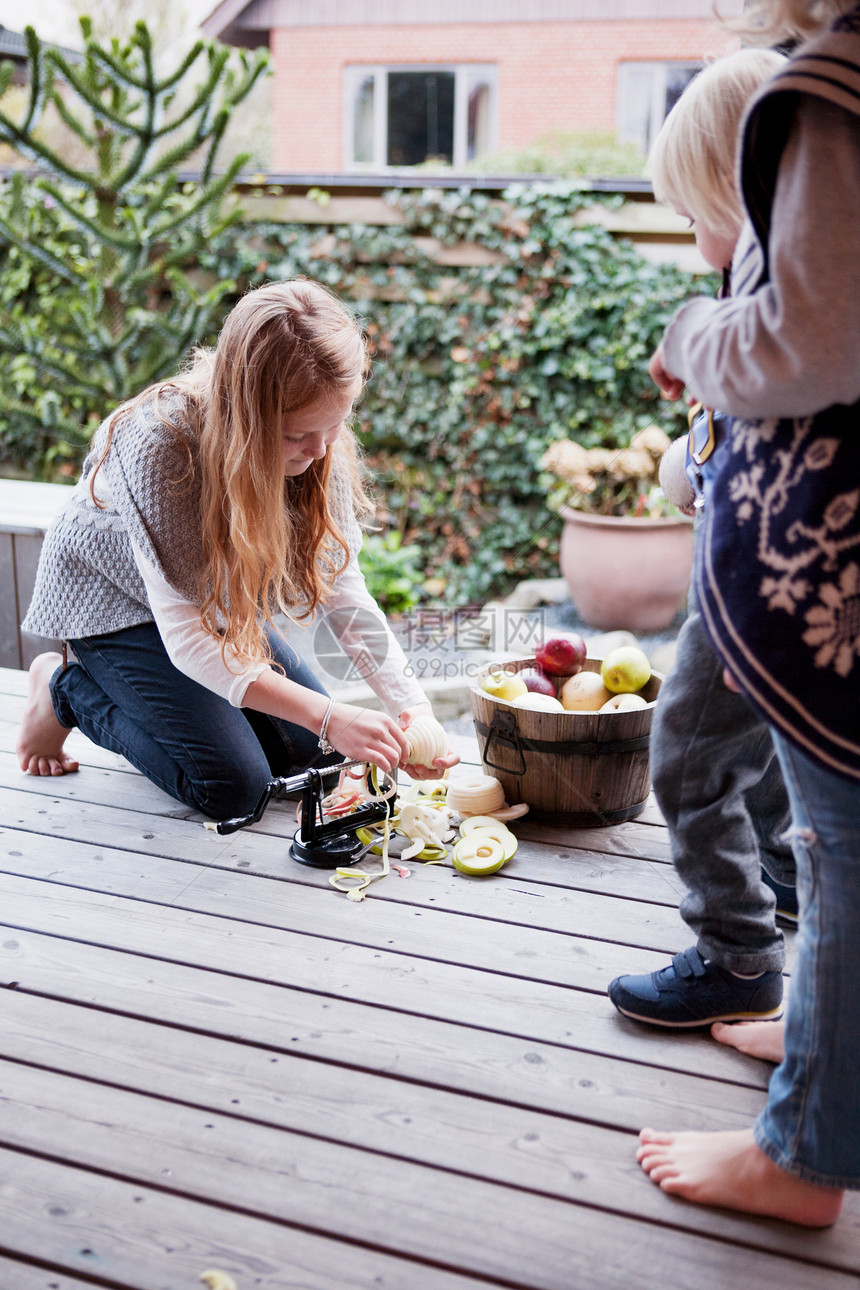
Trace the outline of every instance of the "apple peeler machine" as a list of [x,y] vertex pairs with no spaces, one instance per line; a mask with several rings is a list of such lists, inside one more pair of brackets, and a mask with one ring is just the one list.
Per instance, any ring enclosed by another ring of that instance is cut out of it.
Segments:
[[[254,809],[247,815],[216,822],[206,822],[205,827],[220,834],[229,834],[260,820],[270,802],[302,792],[300,823],[289,848],[289,855],[300,863],[313,867],[329,869],[351,865],[366,848],[356,834],[357,829],[385,818],[394,812],[397,793],[381,798],[373,777],[376,768],[368,766],[363,781],[369,799],[345,815],[327,819],[323,802],[327,782],[340,776],[347,769],[365,763],[347,760],[330,766],[310,769],[293,776],[272,778],[268,781]],[[386,775],[382,784],[390,789],[394,782]]]

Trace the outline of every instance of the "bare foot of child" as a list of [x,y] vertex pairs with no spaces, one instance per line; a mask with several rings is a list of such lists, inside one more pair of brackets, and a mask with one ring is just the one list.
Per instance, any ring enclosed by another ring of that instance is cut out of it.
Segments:
[[64,752],[63,746],[69,730],[60,724],[54,712],[49,691],[50,678],[62,661],[60,653],[45,653],[36,657],[29,670],[29,694],[16,745],[16,750],[22,770],[34,776],[57,776],[77,771],[79,763]]
[[643,1169],[662,1190],[696,1203],[718,1206],[777,1218],[811,1227],[824,1227],[836,1222],[842,1207],[843,1191],[806,1182],[787,1173],[772,1162],[755,1144],[752,1130],[713,1132],[689,1132],[665,1133],[646,1128],[641,1131],[637,1159]]
[[711,1027],[711,1034],[718,1042],[731,1046],[749,1055],[778,1064],[784,1059],[784,1043],[785,1021],[783,1019],[773,1022],[761,1021],[742,1022],[730,1024],[716,1021]]

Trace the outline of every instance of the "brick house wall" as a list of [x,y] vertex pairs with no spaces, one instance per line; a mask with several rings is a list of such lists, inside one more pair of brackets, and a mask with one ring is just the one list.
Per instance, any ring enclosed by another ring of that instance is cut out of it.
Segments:
[[576,21],[418,23],[390,25],[337,25],[272,27],[268,36],[275,70],[273,93],[273,170],[278,171],[339,171],[346,165],[343,153],[344,69],[353,64],[494,64],[498,70],[498,149],[516,149],[555,129],[570,131],[615,131],[618,64],[630,61],[695,61],[733,46],[732,38],[707,17]]

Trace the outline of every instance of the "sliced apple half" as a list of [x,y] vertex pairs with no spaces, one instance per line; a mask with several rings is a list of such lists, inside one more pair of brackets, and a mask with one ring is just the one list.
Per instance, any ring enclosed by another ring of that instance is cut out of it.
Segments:
[[518,839],[503,823],[489,816],[474,816],[463,820],[460,826],[461,837],[473,837],[477,834],[485,835],[499,841],[504,849],[505,860],[512,858],[518,847]]
[[488,876],[500,870],[506,862],[503,846],[498,840],[479,831],[460,840],[453,849],[452,854],[453,865],[458,870],[468,876]]

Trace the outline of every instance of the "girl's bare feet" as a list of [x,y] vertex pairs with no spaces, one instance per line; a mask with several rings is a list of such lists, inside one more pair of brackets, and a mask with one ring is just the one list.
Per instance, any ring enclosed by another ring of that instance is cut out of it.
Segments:
[[778,1064],[784,1059],[784,1046],[785,1020],[774,1021],[754,1021],[729,1024],[716,1021],[711,1027],[711,1035],[719,1042],[736,1048],[740,1051],[752,1056]]
[[752,1130],[662,1133],[646,1128],[641,1131],[637,1159],[643,1169],[662,1190],[696,1203],[718,1206],[777,1218],[811,1227],[826,1227],[836,1221],[841,1210],[844,1193],[840,1189],[815,1185],[794,1177],[778,1167],[756,1146]]
[[16,745],[16,750],[22,770],[35,776],[57,776],[77,771],[79,763],[64,752],[63,746],[69,730],[57,721],[50,698],[49,685],[51,677],[62,661],[60,653],[45,653],[36,657],[29,670],[29,694]]

